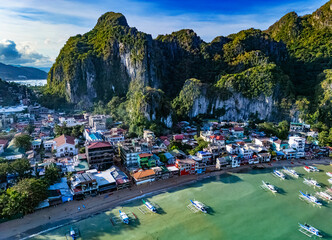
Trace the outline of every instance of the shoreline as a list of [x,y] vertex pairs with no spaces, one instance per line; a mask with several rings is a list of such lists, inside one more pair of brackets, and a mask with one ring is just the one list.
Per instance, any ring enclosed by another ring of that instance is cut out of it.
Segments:
[[[57,206],[39,210],[31,214],[25,216],[21,219],[16,219],[0,224],[0,239],[28,239],[38,235],[94,216],[121,205],[152,195],[157,195],[169,190],[182,187],[213,177],[228,173],[238,173],[252,171],[254,165],[245,165],[235,168],[223,169],[219,171],[210,172],[202,175],[191,175],[176,177],[168,179],[133,187],[113,192],[100,195],[93,197],[89,197],[82,201],[74,201],[63,204]],[[330,165],[330,158],[322,158],[324,159],[304,160],[293,160],[295,161],[285,160],[268,163],[264,163],[258,164],[266,167],[263,169],[256,169],[257,171],[274,168],[279,168],[283,166],[290,167],[296,167],[303,166],[307,164],[312,165]],[[87,207],[81,210],[76,209],[83,204]]]

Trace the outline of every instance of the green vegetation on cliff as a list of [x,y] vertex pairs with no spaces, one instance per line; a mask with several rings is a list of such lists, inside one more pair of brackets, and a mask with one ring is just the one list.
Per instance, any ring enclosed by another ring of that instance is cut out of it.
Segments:
[[276,90],[284,96],[291,97],[292,89],[288,76],[284,74],[280,68],[274,64],[265,64],[250,68],[242,72],[233,74],[227,74],[221,77],[221,78],[216,84],[216,88],[225,88],[233,90],[237,92],[241,92],[245,97],[250,98],[257,98],[264,94],[267,97],[273,95]]
[[[287,118],[294,109],[306,109],[307,113],[301,114],[314,122],[318,121],[318,115],[326,116],[315,112],[319,102],[315,93],[322,79],[320,74],[326,69],[332,69],[331,34],[331,10],[330,1],[312,14],[301,17],[293,12],[287,14],[265,31],[251,28],[225,37],[219,36],[209,43],[204,42],[193,30],[185,29],[152,39],[151,35],[140,32],[135,28],[129,27],[124,16],[119,13],[108,12],[100,17],[95,27],[87,33],[70,38],[61,51],[49,74],[47,87],[45,91],[46,100],[53,96],[57,105],[66,102],[75,103],[77,108],[96,106],[103,108],[108,103],[112,108],[110,112],[117,119],[125,120],[133,132],[139,133],[153,121],[155,123],[164,122],[172,116],[174,120],[194,117],[198,114],[210,114],[219,117],[224,115],[226,111],[241,112],[237,107],[242,104],[235,104],[232,109],[227,108],[220,102],[235,96],[245,102],[252,101],[267,106],[267,102],[257,100],[260,96],[272,97],[273,106],[269,106],[269,114],[263,117],[273,119],[272,115]],[[245,119],[253,115],[257,116],[257,108],[252,107],[252,112],[242,115]],[[298,107],[309,103],[309,107]],[[217,104],[222,109],[215,109]]]

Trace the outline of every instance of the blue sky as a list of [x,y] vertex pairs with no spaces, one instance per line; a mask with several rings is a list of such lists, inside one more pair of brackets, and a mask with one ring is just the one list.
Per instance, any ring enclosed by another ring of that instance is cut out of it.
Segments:
[[185,28],[191,28],[206,41],[211,41],[214,37],[234,33],[251,27],[265,29],[285,14],[291,11],[295,11],[300,15],[311,13],[328,1],[326,0],[254,0],[250,1],[238,0],[206,0],[202,1],[192,0],[159,0],[155,1],[147,0],[142,1],[136,0],[14,0],[1,0],[0,9],[1,20],[0,25],[0,62],[10,64],[40,67],[50,67],[61,49],[69,37],[78,34],[82,34],[93,28],[99,16],[108,11],[120,12],[125,15],[130,26],[133,26],[140,30],[152,34],[154,38],[159,34],[165,34]]

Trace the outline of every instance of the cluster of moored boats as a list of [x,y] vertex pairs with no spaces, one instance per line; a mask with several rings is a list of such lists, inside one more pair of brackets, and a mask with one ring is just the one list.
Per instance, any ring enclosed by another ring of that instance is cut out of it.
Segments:
[[[303,200],[316,206],[322,206],[322,202],[319,201],[317,197],[324,200],[332,201],[332,187],[324,191],[316,192],[316,196],[300,191],[299,197]],[[274,176],[279,178],[284,181],[288,176],[295,178],[299,178],[300,176],[296,171],[290,168],[284,167],[282,170],[274,170],[272,173]],[[307,224],[299,224],[299,231],[310,237],[314,236],[318,237],[322,237],[322,234],[315,228]],[[277,187],[268,182],[262,181],[261,187],[273,193],[278,193]],[[304,183],[315,188],[322,188],[322,186],[315,180],[311,178],[304,178],[303,184]],[[319,168],[312,166],[304,166],[304,170],[308,172],[319,172]],[[330,177],[328,180],[329,183],[332,184],[332,172],[327,172],[326,175]]]
[[[195,209],[195,213],[197,210],[197,212],[208,213],[208,207],[202,203],[196,200],[190,200],[190,205]],[[152,203],[148,201],[143,199],[142,201],[145,206],[149,212],[150,211],[152,213],[158,213],[157,209]],[[124,212],[120,210],[119,211],[119,217],[123,223],[128,225],[130,223],[130,219],[128,215]]]

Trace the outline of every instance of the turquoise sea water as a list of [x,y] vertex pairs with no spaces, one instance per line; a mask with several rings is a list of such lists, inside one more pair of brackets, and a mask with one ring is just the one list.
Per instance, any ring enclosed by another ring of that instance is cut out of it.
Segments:
[[[320,230],[324,235],[324,239],[332,239],[332,203],[326,203],[320,208],[311,205],[299,200],[299,190],[313,194],[318,190],[303,183],[303,176],[315,178],[321,185],[329,186],[325,172],[332,171],[332,166],[319,166],[321,173],[306,173],[302,167],[294,169],[304,175],[298,179],[280,180],[272,175],[270,170],[257,170],[233,174],[227,174],[207,179],[200,182],[168,191],[148,198],[149,200],[158,204],[164,211],[160,214],[142,214],[138,209],[142,201],[138,199],[109,211],[83,220],[74,224],[80,231],[82,239],[136,239],[163,239],[167,240],[178,239],[184,240],[189,239],[211,239],[244,240],[273,239],[294,240],[311,239],[298,231],[298,222],[302,223],[307,222]],[[109,219],[118,215],[119,209],[128,213],[133,212],[139,220],[134,221],[128,226],[120,223],[113,226]],[[210,214],[192,213],[187,207],[190,199],[195,199],[207,204],[211,209]],[[66,239],[65,235],[69,230],[71,226],[65,226],[36,237],[33,239]],[[267,181],[279,188],[281,193],[274,195],[259,188],[262,180]]]

